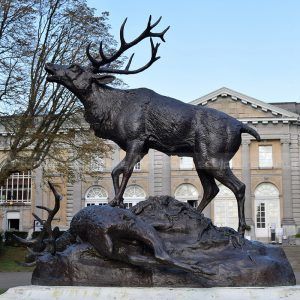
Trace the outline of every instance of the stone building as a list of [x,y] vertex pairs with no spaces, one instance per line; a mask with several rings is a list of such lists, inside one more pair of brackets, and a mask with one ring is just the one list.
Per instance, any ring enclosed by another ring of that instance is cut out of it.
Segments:
[[[226,88],[222,88],[191,102],[191,104],[211,107],[225,112],[230,115],[255,128],[261,136],[262,142],[257,142],[251,135],[243,134],[241,147],[230,163],[233,173],[247,185],[245,208],[246,220],[252,229],[245,234],[254,239],[268,240],[270,236],[270,228],[276,228],[278,234],[283,227],[283,235],[287,236],[295,234],[300,228],[300,174],[299,170],[300,152],[300,128],[299,123],[300,103],[279,103],[269,104]],[[168,194],[174,196],[179,200],[188,202],[194,206],[201,200],[203,190],[199,179],[195,171],[192,159],[185,157],[169,157],[157,151],[150,150],[148,155],[143,158],[136,166],[124,195],[125,202],[128,207],[133,205],[151,195],[163,195]],[[38,228],[31,216],[33,211],[45,219],[46,215],[34,206],[39,205],[51,206],[53,201],[51,193],[46,187],[41,187],[43,172],[41,168],[31,173],[13,175],[0,190],[0,222],[3,230],[28,230],[34,226]],[[113,198],[113,189],[110,174],[113,167],[124,157],[125,153],[113,144],[114,150],[110,157],[106,158],[102,161],[96,158],[91,161],[90,168],[102,175],[98,177],[91,177],[85,182],[81,181],[70,184],[58,175],[52,178],[64,197],[61,210],[56,217],[55,222],[62,228],[67,228],[74,214],[84,206],[105,204],[108,200]],[[234,195],[228,188],[219,184],[220,191],[218,195],[205,210],[204,214],[212,219],[215,225],[237,228],[237,207]],[[1,139],[5,139],[4,132]]]

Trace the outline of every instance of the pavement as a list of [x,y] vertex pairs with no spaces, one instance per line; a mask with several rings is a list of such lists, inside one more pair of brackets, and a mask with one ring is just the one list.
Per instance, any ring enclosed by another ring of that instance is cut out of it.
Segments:
[[300,285],[300,272],[294,272],[296,279],[297,286],[298,285]]
[[32,272],[0,272],[0,288],[5,289],[6,289],[17,286],[31,285],[31,280]]

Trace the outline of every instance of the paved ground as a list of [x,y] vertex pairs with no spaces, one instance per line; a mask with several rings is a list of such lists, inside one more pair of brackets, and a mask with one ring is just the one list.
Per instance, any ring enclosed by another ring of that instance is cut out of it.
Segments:
[[297,285],[300,285],[300,272],[295,272],[296,279]]
[[26,285],[30,285],[31,283],[31,276],[32,272],[0,272],[0,288],[7,289],[11,287],[18,286]]

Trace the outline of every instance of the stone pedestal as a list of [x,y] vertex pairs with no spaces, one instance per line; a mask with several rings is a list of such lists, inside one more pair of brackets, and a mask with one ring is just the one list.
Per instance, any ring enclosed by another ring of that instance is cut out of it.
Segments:
[[30,300],[50,299],[61,300],[94,300],[98,299],[113,300],[142,300],[140,299],[155,300],[159,299],[170,300],[178,299],[185,300],[213,299],[248,300],[276,300],[280,299],[285,300],[296,300],[300,299],[300,286],[288,287],[260,288],[201,288],[178,288],[174,289],[170,288],[134,288],[92,287],[53,287],[31,286],[11,288],[4,294],[0,296],[0,300],[19,300],[23,299]]

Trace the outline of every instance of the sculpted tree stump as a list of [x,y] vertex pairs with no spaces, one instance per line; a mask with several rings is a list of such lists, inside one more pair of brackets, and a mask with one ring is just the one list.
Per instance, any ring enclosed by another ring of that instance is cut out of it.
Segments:
[[[247,240],[231,228],[219,228],[213,225],[210,219],[206,218],[196,210],[185,203],[180,202],[169,196],[159,197],[151,197],[128,210],[117,208],[93,206],[82,210],[73,218],[69,231],[56,241],[56,254],[45,253],[38,258],[36,267],[33,273],[32,283],[42,285],[77,285],[100,286],[138,286],[193,287],[238,286],[262,286],[295,285],[295,276],[282,248]],[[72,241],[69,236],[75,237],[77,242]],[[141,238],[141,228],[145,231]],[[88,225],[85,217],[89,217]],[[111,251],[105,252],[109,247]]]

